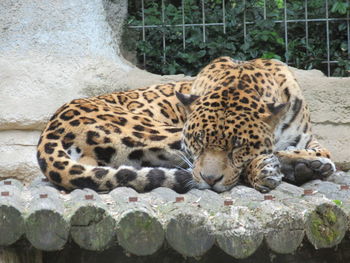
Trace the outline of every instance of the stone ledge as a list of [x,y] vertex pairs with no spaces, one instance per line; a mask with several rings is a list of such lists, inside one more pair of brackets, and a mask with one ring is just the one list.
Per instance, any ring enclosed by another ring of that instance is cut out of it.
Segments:
[[349,148],[350,144],[350,124],[336,124],[338,125],[331,124],[313,123],[313,130],[319,142],[324,146],[331,151],[332,158],[335,162],[338,169],[346,171],[350,169],[350,152]]
[[28,183],[32,181],[39,173],[40,175],[40,170],[37,164],[36,155],[36,147],[40,133],[40,131],[20,130],[14,130],[10,131],[0,131],[0,180],[8,178],[14,178],[23,182],[24,183]]
[[349,91],[350,87],[350,77],[345,78],[327,77],[319,70],[301,70],[292,68],[299,83],[301,87],[306,100],[310,108],[311,116],[314,123],[327,123],[336,125],[341,124],[345,124],[350,125],[350,95]]
[[189,79],[183,75],[160,76],[143,71],[134,67],[126,70],[120,65],[106,59],[96,57],[76,58],[61,56],[51,56],[41,53],[32,53],[25,56],[15,53],[0,56],[0,97],[4,98],[0,106],[0,130],[21,129],[19,130],[30,129],[42,130],[44,126],[52,114],[63,104],[73,99],[134,88],[140,88],[148,85],[186,79]]

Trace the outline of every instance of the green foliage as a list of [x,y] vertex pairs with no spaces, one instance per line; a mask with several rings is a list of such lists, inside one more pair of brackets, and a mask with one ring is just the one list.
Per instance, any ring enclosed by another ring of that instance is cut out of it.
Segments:
[[346,14],[349,9],[350,5],[349,1],[348,3],[346,2],[336,1],[333,5],[331,11],[333,13]]
[[344,203],[340,200],[333,200],[334,203],[338,206],[342,206],[343,204]]
[[[308,40],[306,37],[305,22],[288,23],[288,53],[285,48],[284,15],[284,0],[266,0],[266,19],[264,19],[264,0],[252,0],[246,1],[238,0],[225,0],[225,33],[222,25],[206,25],[203,38],[203,26],[190,26],[182,27],[183,19],[186,24],[195,24],[199,25],[203,24],[202,0],[184,0],[184,10],[182,9],[181,0],[164,0],[164,7],[159,0],[146,0],[145,3],[144,20],[145,25],[154,25],[145,29],[145,41],[142,40],[142,30],[138,27],[129,37],[127,45],[130,49],[136,49],[138,61],[142,64],[145,54],[146,60],[145,69],[151,72],[161,74],[168,74],[183,73],[187,75],[194,75],[211,60],[217,57],[226,55],[241,60],[247,60],[258,57],[279,59],[285,61],[288,57],[288,63],[293,66],[304,69],[318,68],[327,74],[327,64],[322,62],[327,60],[327,49],[326,22],[308,22]],[[333,76],[348,76],[350,71],[350,63],[348,55],[347,26],[345,19],[330,23],[330,60],[340,62],[332,65],[331,70]],[[223,23],[223,0],[205,0],[205,23]],[[287,1],[287,13],[288,19],[305,19],[305,0],[300,0]],[[329,0],[329,17],[345,18],[350,9],[349,4],[342,0]],[[129,2],[129,11],[128,26],[139,26],[143,24],[140,1],[134,0]],[[308,0],[308,18],[326,18],[325,0]],[[246,37],[244,37],[243,19],[250,23],[246,25]],[[276,20],[283,21],[276,24]],[[184,19],[182,13],[184,11]]]

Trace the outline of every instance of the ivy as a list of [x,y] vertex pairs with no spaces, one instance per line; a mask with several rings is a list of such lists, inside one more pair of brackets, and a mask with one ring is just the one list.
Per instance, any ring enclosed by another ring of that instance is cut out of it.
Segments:
[[344,2],[338,1],[334,3],[331,10],[332,13],[346,14],[349,9],[350,5],[350,3],[348,2]]
[[[225,0],[225,33],[222,25],[206,25],[205,30],[205,43],[203,39],[203,29],[201,25],[203,21],[202,6],[202,0],[183,0],[184,4],[185,24],[196,24],[200,26],[186,26],[184,35],[182,24],[183,20],[181,0],[164,0],[163,8],[160,0],[146,0],[144,13],[145,25],[154,25],[145,29],[146,40],[142,41],[142,30],[128,28],[124,42],[126,47],[135,53],[140,66],[151,72],[159,74],[169,74],[182,73],[188,75],[194,75],[211,60],[217,57],[226,55],[241,60],[247,60],[259,57],[279,59],[283,61],[288,57],[288,64],[303,69],[310,69],[315,68],[327,73],[327,64],[323,62],[327,59],[327,49],[326,22],[308,22],[308,39],[305,30],[305,22],[288,23],[288,52],[285,47],[284,16],[285,0],[266,0],[266,20],[264,16],[264,0],[245,0],[245,6],[243,0]],[[348,55],[347,24],[345,20],[339,20],[334,22],[329,22],[330,32],[330,60],[339,62],[331,65],[331,75],[336,76],[350,76],[350,64]],[[205,23],[223,23],[223,15],[222,0],[205,0]],[[141,0],[129,0],[129,14],[127,26],[142,26]],[[350,4],[342,0],[329,0],[329,16],[336,18],[345,18],[350,10]],[[288,19],[305,19],[305,0],[300,0],[287,1],[287,13]],[[308,0],[308,18],[326,18],[326,13],[324,0]],[[246,34],[244,38],[244,15],[247,22],[253,22],[246,25]],[[143,56],[147,58],[144,66],[143,62]],[[163,38],[165,38],[165,48],[163,44]],[[164,16],[162,11],[164,7]],[[281,22],[273,22],[277,20]]]

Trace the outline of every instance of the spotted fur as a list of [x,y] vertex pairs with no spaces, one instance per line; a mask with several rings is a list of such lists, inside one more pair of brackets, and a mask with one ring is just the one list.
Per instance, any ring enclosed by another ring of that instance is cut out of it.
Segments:
[[219,192],[225,191],[233,187],[241,179],[264,193],[276,187],[283,177],[288,181],[298,184],[314,178],[325,178],[335,171],[334,165],[330,160],[329,152],[318,144],[311,132],[309,112],[296,80],[286,65],[278,61],[258,59],[246,62],[238,62],[224,56],[215,60],[203,69],[193,81],[178,82],[150,86],[142,89],[113,93],[85,99],[76,99],[58,109],[52,117],[41,135],[38,146],[37,159],[42,172],[55,184],[68,189],[88,187],[100,191],[107,191],[119,186],[130,186],[141,192],[146,191],[162,186],[169,187],[179,192],[184,192],[193,187],[202,189],[209,188]]

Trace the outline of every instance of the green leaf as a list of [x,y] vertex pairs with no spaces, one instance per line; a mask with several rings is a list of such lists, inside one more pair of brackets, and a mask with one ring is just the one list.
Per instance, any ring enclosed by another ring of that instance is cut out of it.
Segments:
[[333,200],[334,203],[338,206],[342,206],[343,202],[340,200]]
[[264,41],[267,41],[269,39],[268,35],[261,35],[261,39]]
[[282,60],[280,56],[274,53],[270,52],[267,52],[263,54],[262,57],[262,58],[269,59],[275,59]]
[[283,44],[285,43],[283,38],[279,37],[277,39],[276,37],[276,42],[281,45],[285,45]]
[[331,9],[332,14],[333,13],[346,14],[347,12],[348,6],[349,8],[348,3],[344,2],[342,2],[338,1],[334,3]]
[[341,43],[340,48],[343,52],[346,52],[348,49],[348,43],[344,41],[344,42]]
[[241,47],[243,51],[247,51],[249,49],[250,45],[246,42],[246,43],[241,46]]
[[202,57],[206,55],[206,51],[205,50],[201,50],[197,53],[198,57]]

